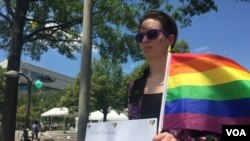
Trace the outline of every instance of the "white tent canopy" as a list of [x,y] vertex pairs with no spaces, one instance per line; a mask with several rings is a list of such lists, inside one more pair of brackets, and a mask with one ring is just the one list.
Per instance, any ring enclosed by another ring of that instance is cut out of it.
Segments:
[[[128,120],[128,116],[127,118],[126,114],[122,113],[118,114],[115,110],[113,110],[107,114],[107,120],[109,121],[114,120],[112,121],[124,120]],[[96,121],[100,122],[103,121],[104,116],[102,112],[98,111],[93,111],[95,112],[91,112],[89,116],[89,120],[90,122],[92,121]],[[75,126],[76,131],[78,127],[78,117],[76,117],[75,120],[76,123]]]
[[98,121],[103,120],[103,113],[99,111],[93,111],[95,112],[91,112],[89,116],[89,120],[94,120]]
[[68,108],[64,107],[60,107],[62,108],[53,108],[48,111],[45,112],[40,115],[43,117],[53,117],[68,116],[69,115],[69,111]]
[[118,114],[116,111],[112,110],[109,114],[108,112],[107,119],[108,120],[128,120],[128,117],[123,113]]
[[[119,114],[114,110],[110,111],[107,115],[107,120],[128,120],[128,118],[125,114],[121,113]],[[89,116],[89,120],[92,121],[102,121],[104,117],[103,113],[99,111],[93,111],[95,112],[91,112]],[[76,117],[76,120],[78,120],[78,117]]]
[[[128,120],[128,118],[125,114],[121,113],[119,114],[114,110],[110,111],[107,115],[107,120]],[[95,120],[102,121],[104,117],[103,113],[99,111],[95,111],[91,113],[90,112],[89,119],[90,120]]]

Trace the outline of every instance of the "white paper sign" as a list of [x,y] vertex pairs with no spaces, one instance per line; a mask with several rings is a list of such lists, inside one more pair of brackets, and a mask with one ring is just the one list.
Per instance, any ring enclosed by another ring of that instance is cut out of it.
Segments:
[[158,119],[155,118],[151,119],[142,119],[136,120],[116,121],[100,122],[92,123],[88,123],[86,133],[86,137],[85,141],[152,141],[153,137],[156,135],[157,125],[157,120]]

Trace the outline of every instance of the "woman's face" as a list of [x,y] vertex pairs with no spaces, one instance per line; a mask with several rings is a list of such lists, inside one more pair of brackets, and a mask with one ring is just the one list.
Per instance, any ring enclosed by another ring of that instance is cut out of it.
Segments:
[[[142,41],[139,44],[140,48],[144,55],[146,59],[149,59],[157,57],[166,57],[167,47],[168,47],[170,42],[169,43],[168,37],[165,36],[162,31],[159,31],[158,36],[154,39],[150,39],[144,34]],[[140,28],[140,32],[144,33],[152,29],[162,29],[160,22],[156,20],[152,19],[147,19],[143,21]]]

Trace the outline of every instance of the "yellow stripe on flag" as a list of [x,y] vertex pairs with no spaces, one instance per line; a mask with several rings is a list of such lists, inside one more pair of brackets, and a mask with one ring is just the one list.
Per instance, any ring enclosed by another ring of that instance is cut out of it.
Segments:
[[213,69],[200,73],[190,73],[180,74],[172,76],[169,77],[168,81],[168,88],[174,88],[179,86],[190,85],[195,86],[207,86],[216,85],[229,82],[240,80],[250,80],[250,73],[244,71],[229,67],[221,67],[219,68]]

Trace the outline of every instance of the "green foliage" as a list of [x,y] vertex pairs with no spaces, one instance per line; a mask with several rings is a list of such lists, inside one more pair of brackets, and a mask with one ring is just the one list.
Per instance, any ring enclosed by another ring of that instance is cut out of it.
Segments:
[[58,104],[61,107],[66,107],[68,108],[70,113],[72,114],[70,115],[76,115],[78,111],[79,92],[79,85],[80,83],[79,74],[74,81],[73,84],[69,85],[65,90],[63,93],[63,95],[60,100]]
[[[39,120],[41,116],[40,115],[44,112],[52,108],[57,107],[58,101],[58,99],[60,99],[62,95],[62,92],[60,91],[48,90],[43,90],[43,88],[42,88],[38,90],[37,89],[33,89],[31,94],[30,113],[30,122],[32,122],[34,120]],[[28,98],[27,95],[27,90],[22,90],[20,91],[19,92],[18,99],[17,112],[16,114],[17,124],[21,124],[25,122],[26,110],[26,106]]]
[[118,109],[120,104],[124,102],[120,100],[120,99],[123,94],[119,92],[120,87],[123,80],[123,75],[121,66],[116,63],[113,63],[108,60],[104,59],[100,59],[99,61],[95,60],[93,62],[93,70],[92,68],[93,73],[91,79],[91,88],[90,95],[94,98],[93,102],[97,110],[104,111],[108,108],[108,111],[112,109]]
[[16,117],[17,125],[20,124],[24,124],[26,119],[26,105],[20,105],[22,106],[18,106],[17,109]]
[[[177,7],[176,8],[173,13],[172,15],[174,18],[175,19],[181,23],[181,27],[183,27],[190,26],[192,22],[191,19],[191,17],[198,15],[200,15],[209,12],[210,10],[214,10],[217,11],[217,7],[214,2],[214,0],[179,0],[181,6]],[[167,6],[170,7],[172,6]]]
[[[91,85],[90,92],[90,112],[93,111],[98,110],[102,112],[107,115],[108,112],[113,109],[117,110],[119,112],[123,112],[126,107],[126,88],[124,87],[123,74],[121,66],[116,62],[113,62],[109,60],[103,58],[99,60],[94,59],[92,65]],[[78,110],[79,87],[79,76],[77,76],[77,77],[72,85],[71,85],[65,90],[65,94],[61,97],[59,105],[62,106],[68,107],[70,110],[71,114],[75,114]]]
[[175,45],[175,46],[172,51],[172,53],[189,53],[190,51],[189,52],[189,47],[187,42],[183,40],[178,41]]
[[31,106],[31,114],[34,119],[39,119],[41,114],[46,111],[56,107],[59,107],[58,104],[59,99],[63,96],[63,92],[62,91],[54,90],[41,90],[41,91],[37,93],[32,96],[32,103],[30,103],[34,106]]
[[[42,53],[49,51],[48,48],[53,48],[58,50],[58,52],[70,58],[75,58],[74,53],[79,51],[81,46],[82,18],[83,1],[61,0],[45,0],[41,1],[39,0],[29,1],[27,7],[23,2],[21,6],[14,0],[9,5],[7,0],[3,3],[0,13],[0,49],[4,49],[7,50],[11,44],[11,34],[10,36],[12,26],[16,24],[22,26],[18,21],[13,21],[14,13],[19,8],[18,10],[27,11],[25,23],[21,28],[24,29],[23,36],[24,34],[23,40],[22,53],[25,55],[29,55],[32,59],[39,60]],[[93,1],[93,39],[93,43],[99,50],[101,56],[105,58],[110,58],[119,62],[122,63],[126,62],[129,54],[134,61],[142,59],[142,55],[133,39],[133,35],[137,30],[137,23],[143,14],[150,9],[159,9],[169,13],[184,27],[191,25],[191,16],[199,15],[210,11],[211,10],[217,10],[213,0],[181,0],[177,3],[163,0],[140,0],[136,1],[130,0],[99,0],[97,1]]]

